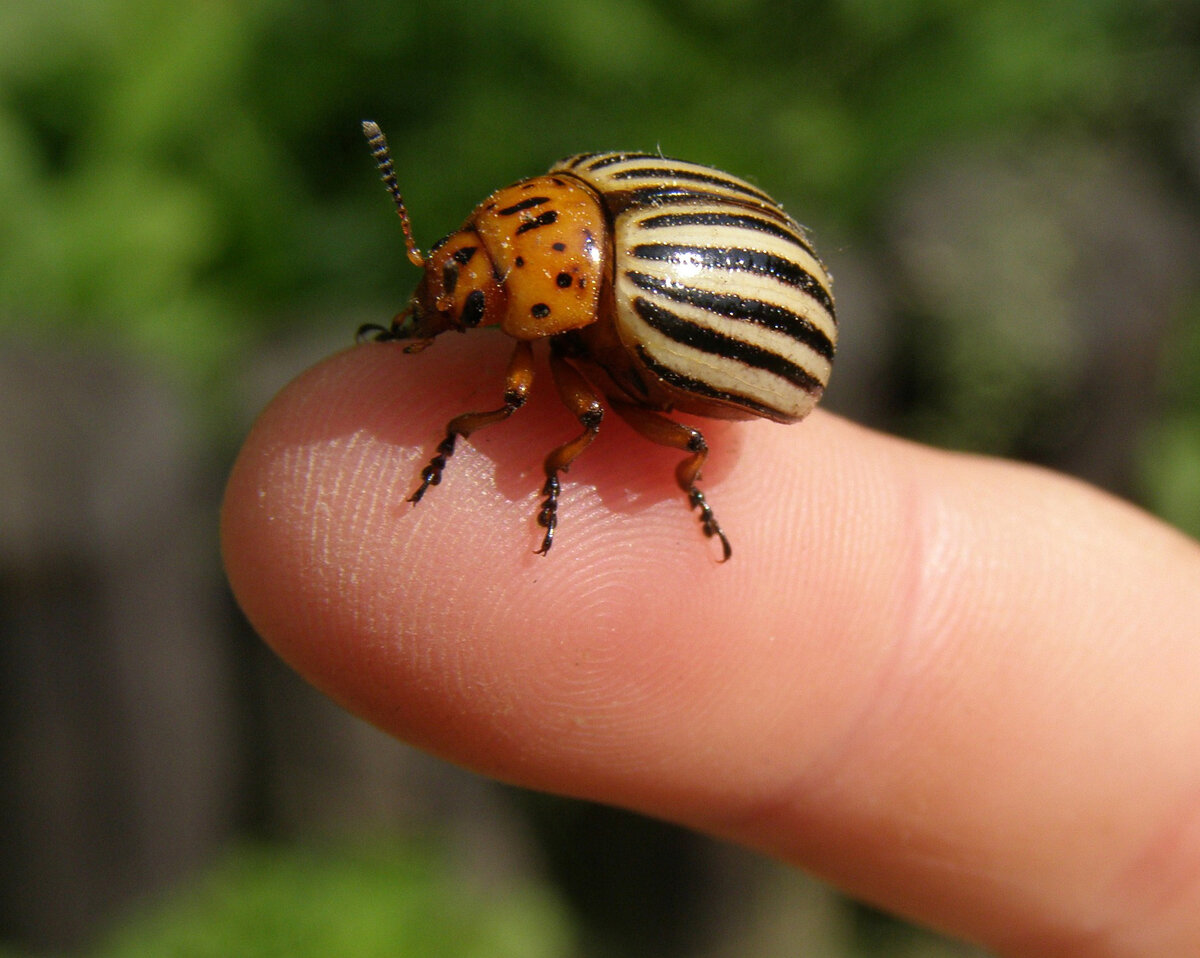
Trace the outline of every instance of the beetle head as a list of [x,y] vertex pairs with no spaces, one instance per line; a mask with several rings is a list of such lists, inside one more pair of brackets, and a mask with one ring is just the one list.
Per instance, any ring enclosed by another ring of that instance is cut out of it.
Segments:
[[464,331],[479,326],[497,324],[503,317],[504,291],[493,271],[491,260],[474,230],[465,227],[434,246],[424,264],[424,273],[414,293],[408,309],[393,321],[394,338],[428,340],[448,330]]

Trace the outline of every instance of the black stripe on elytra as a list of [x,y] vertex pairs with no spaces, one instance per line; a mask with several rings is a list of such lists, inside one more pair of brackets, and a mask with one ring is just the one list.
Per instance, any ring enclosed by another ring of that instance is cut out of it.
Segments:
[[671,167],[635,167],[625,170],[618,171],[611,175],[616,179],[624,180],[647,179],[676,179],[713,186],[752,197],[758,200],[774,204],[768,195],[744,183],[721,175]]
[[558,213],[554,210],[548,210],[541,213],[533,219],[521,224],[515,231],[518,235],[539,227],[552,224],[557,221]]
[[477,327],[484,315],[485,309],[485,297],[483,292],[477,289],[472,291],[466,298],[460,318],[462,325],[467,328]]
[[576,167],[595,157],[609,155],[599,152],[591,152],[589,153],[584,153],[565,158],[557,163],[556,167],[565,164],[572,168]]
[[815,251],[802,234],[777,223],[752,215],[710,211],[663,213],[639,220],[637,224],[639,228],[653,229],[686,226],[730,227],[747,229],[774,236],[799,246],[815,258]]
[[609,185],[605,193],[606,206],[618,211],[633,208],[657,209],[662,207],[679,206],[688,207],[705,206],[723,208],[751,208],[759,214],[773,218],[784,224],[791,224],[791,220],[776,204],[768,200],[757,201],[751,197],[732,197],[727,194],[677,184],[636,187],[624,189]]
[[745,322],[781,333],[804,345],[827,360],[832,361],[834,357],[834,345],[826,334],[808,320],[790,310],[772,303],[675,283],[648,274],[626,271],[625,276],[636,286],[646,292],[653,293],[675,302],[695,307],[725,318]]
[[646,159],[663,160],[658,154],[634,153],[591,154],[600,158],[588,164],[587,169],[593,171],[627,161]]
[[683,375],[671,368],[655,360],[644,345],[637,345],[636,350],[640,361],[657,377],[668,384],[690,394],[732,404],[755,412],[760,416],[778,421],[787,421],[792,418],[776,408],[743,395],[719,389],[704,381]]
[[503,216],[509,216],[527,209],[540,205],[549,201],[549,197],[541,196],[532,196],[510,206],[498,210],[497,214]]
[[746,271],[776,278],[811,295],[834,317],[834,306],[829,292],[814,276],[792,261],[766,252],[741,248],[707,247],[673,244],[641,244],[631,249],[631,255],[640,260],[694,264],[705,269]]
[[641,297],[633,299],[634,310],[649,326],[672,340],[707,353],[729,359],[749,367],[763,370],[787,381],[809,394],[819,395],[823,388],[823,382],[799,365],[774,352],[695,324]]

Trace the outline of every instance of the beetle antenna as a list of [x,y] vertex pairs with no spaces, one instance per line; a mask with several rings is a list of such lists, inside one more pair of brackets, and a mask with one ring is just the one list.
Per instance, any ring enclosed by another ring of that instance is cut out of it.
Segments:
[[367,138],[384,184],[394,202],[401,221],[406,243],[407,254],[410,261],[420,269],[426,262],[414,239],[407,210],[398,186],[394,168],[387,141],[379,125],[370,119],[362,122],[363,133]]

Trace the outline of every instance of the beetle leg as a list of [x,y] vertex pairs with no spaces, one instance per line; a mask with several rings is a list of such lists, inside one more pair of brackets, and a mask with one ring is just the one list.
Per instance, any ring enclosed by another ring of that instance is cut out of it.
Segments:
[[439,484],[448,458],[453,454],[458,436],[467,437],[480,428],[508,418],[525,403],[533,378],[532,348],[530,342],[520,340],[514,350],[507,371],[503,406],[495,410],[462,414],[451,420],[447,425],[445,437],[437,447],[435,454],[421,473],[421,484],[408,500],[414,504],[420,501],[429,486]]
[[544,469],[547,479],[541,493],[546,497],[539,512],[537,521],[546,531],[542,544],[537,554],[546,555],[552,545],[557,522],[557,505],[561,486],[558,473],[568,470],[571,464],[596,437],[604,414],[604,409],[596,392],[583,376],[559,352],[552,350],[550,360],[552,374],[562,403],[575,415],[585,431],[569,442],[553,450],[544,460]]
[[638,405],[609,397],[613,410],[643,436],[655,443],[690,453],[676,468],[677,483],[688,497],[690,506],[699,510],[699,517],[705,537],[716,537],[720,540],[723,552],[722,562],[728,560],[732,552],[730,542],[718,523],[703,493],[695,486],[708,453],[708,446],[701,432],[693,427],[675,421],[657,412]]

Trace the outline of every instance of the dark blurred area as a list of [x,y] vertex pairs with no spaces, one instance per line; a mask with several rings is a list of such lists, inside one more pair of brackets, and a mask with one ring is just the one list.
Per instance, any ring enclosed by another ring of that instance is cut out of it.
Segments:
[[368,116],[385,127],[422,247],[453,227],[490,191],[581,150],[648,149],[716,166],[760,184],[811,230],[835,278],[842,339],[826,406],[856,420],[928,443],[1045,463],[1133,499],[1194,535],[1200,534],[1200,4],[1194,0],[1099,0],[1086,4],[991,0],[968,6],[913,0],[775,3],[764,0],[518,0],[506,3],[156,3],[149,0],[17,0],[0,7],[0,778],[0,955],[189,955],[785,956],[964,956],[980,954],[847,902],[798,872],[628,813],[498,787],[411,751],[344,714],[275,661],[239,617],[220,572],[215,521],[225,473],[254,414],[294,374],[395,312],[416,281],[358,126]]

